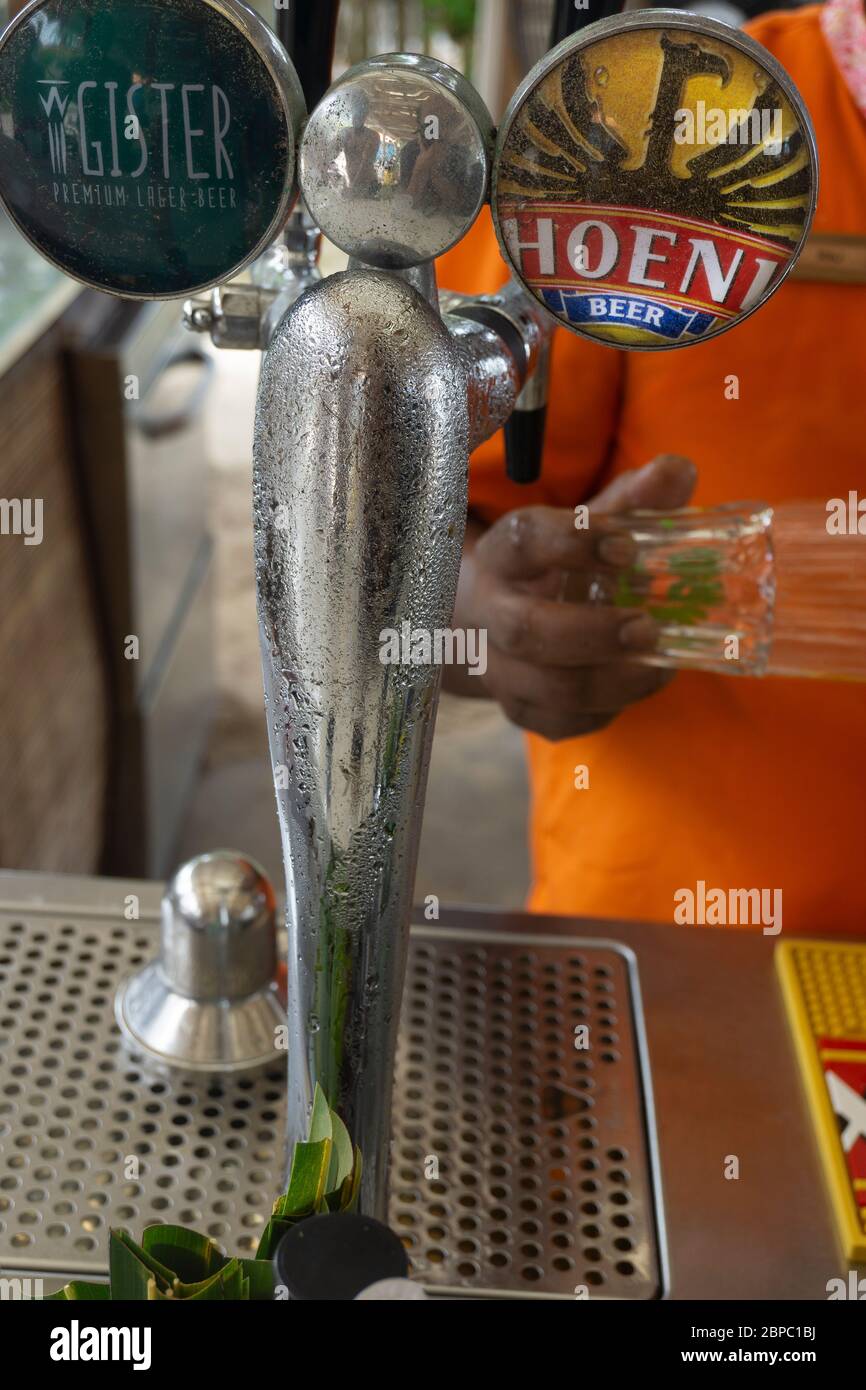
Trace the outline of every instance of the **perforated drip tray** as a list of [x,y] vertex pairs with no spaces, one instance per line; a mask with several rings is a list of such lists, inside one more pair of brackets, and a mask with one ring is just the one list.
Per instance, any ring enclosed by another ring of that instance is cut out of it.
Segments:
[[[650,1093],[634,960],[624,948],[569,938],[415,927],[413,933],[397,1063],[390,1223],[404,1237],[416,1277],[436,1291],[458,1296],[653,1298],[664,1292],[660,1209]],[[0,1270],[48,1275],[105,1275],[108,1226],[126,1226],[135,1234],[156,1220],[187,1224],[207,1233],[232,1253],[251,1254],[279,1189],[284,1158],[283,1072],[228,1082],[150,1076],[123,1047],[113,1017],[113,994],[122,976],[156,954],[156,914],[131,923],[103,910],[55,910],[0,908]],[[588,1024],[588,1049],[574,1030]]]

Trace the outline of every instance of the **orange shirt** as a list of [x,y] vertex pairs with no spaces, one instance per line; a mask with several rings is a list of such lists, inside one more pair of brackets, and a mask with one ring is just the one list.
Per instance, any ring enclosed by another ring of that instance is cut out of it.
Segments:
[[[599,734],[554,744],[529,735],[534,911],[673,921],[677,889],[782,889],[783,931],[831,930],[866,935],[866,686],[681,672],[665,691],[627,710]],[[541,502],[571,508],[613,473],[639,466],[661,451],[689,455],[698,465],[697,504],[757,498],[773,503],[792,498],[845,496],[852,487],[866,493],[866,288],[788,280],[766,306],[739,327],[687,351],[627,354],[559,330],[555,336],[544,470],[540,482],[524,488],[505,479],[500,434],[476,451],[471,466],[470,505],[488,521],[516,506]],[[866,125],[835,66],[820,29],[818,7],[766,15],[748,30],[777,57],[798,86],[815,125],[821,168],[815,231],[866,235]],[[464,291],[492,290],[507,279],[487,214],[440,264],[440,285]],[[575,790],[574,768],[589,766],[589,789]],[[725,399],[725,378],[739,377],[739,400]]]

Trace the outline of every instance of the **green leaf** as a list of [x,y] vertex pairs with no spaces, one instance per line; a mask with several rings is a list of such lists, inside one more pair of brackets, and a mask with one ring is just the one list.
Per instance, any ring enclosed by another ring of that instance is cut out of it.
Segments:
[[84,1281],[72,1281],[55,1293],[45,1296],[42,1301],[111,1301],[111,1289],[109,1284]]
[[348,1211],[355,1211],[358,1205],[363,1165],[361,1150],[356,1146],[353,1172],[351,1176],[351,1185],[348,1190],[347,1199],[342,1209]]
[[638,565],[627,571],[620,571],[617,576],[616,587],[612,599],[614,606],[623,607],[640,607],[647,597],[649,578],[645,571]]
[[142,1250],[145,1256],[172,1272],[172,1283],[189,1284],[198,1284],[207,1280],[229,1263],[229,1258],[206,1237],[188,1228],[172,1225],[156,1224],[146,1228],[142,1237]]
[[175,1296],[185,1301],[245,1301],[245,1287],[248,1292],[248,1285],[244,1278],[237,1259],[232,1259],[223,1268],[208,1279],[196,1284],[176,1286]]
[[263,1230],[255,1255],[254,1263],[270,1261],[280,1240],[293,1225],[292,1221],[272,1216]]
[[120,1228],[110,1230],[109,1243],[109,1265],[112,1299],[123,1301],[145,1301],[151,1296],[148,1292],[148,1284],[153,1279],[163,1293],[170,1288],[174,1278],[174,1273],[135,1243],[128,1231]]
[[226,1261],[222,1267],[203,1280],[189,1283],[174,1282],[171,1292],[174,1298],[183,1301],[241,1301],[246,1299],[245,1288],[248,1284],[239,1260],[233,1257]]
[[351,1138],[345,1125],[336,1112],[330,1111],[333,1145],[326,1185],[326,1193],[330,1196],[340,1191],[344,1182],[352,1175],[354,1156]]
[[174,1301],[226,1301],[237,1296],[227,1293],[222,1270],[207,1280],[192,1284],[182,1285],[177,1285],[164,1297],[169,1297]]
[[274,1273],[269,1256],[261,1256],[257,1253],[255,1259],[240,1259],[238,1262],[242,1269],[247,1285],[247,1293],[245,1297],[251,1301],[269,1301],[273,1299],[274,1293]]
[[236,1301],[248,1301],[249,1289],[249,1284],[239,1261],[233,1257],[228,1266],[220,1272],[220,1281],[225,1291],[224,1296],[227,1300]]
[[169,1288],[168,1290],[164,1291],[159,1287],[155,1278],[149,1278],[147,1285],[147,1291],[146,1296],[148,1301],[176,1301],[173,1291]]
[[249,1291],[249,1283],[237,1259],[230,1259],[224,1268],[214,1273],[206,1280],[189,1284],[177,1282],[167,1290],[162,1290],[152,1277],[148,1285],[148,1297],[150,1301],[247,1301]]
[[332,1139],[332,1115],[326,1096],[320,1085],[316,1083],[308,1136],[308,1142],[314,1142]]
[[697,575],[709,577],[716,577],[720,572],[720,553],[710,548],[698,547],[688,551],[671,555],[668,562],[668,568],[672,572],[688,575]]
[[302,1142],[295,1145],[288,1191],[275,1203],[273,1212],[276,1216],[297,1219],[316,1210],[323,1197],[330,1159],[332,1145],[330,1138],[315,1142]]

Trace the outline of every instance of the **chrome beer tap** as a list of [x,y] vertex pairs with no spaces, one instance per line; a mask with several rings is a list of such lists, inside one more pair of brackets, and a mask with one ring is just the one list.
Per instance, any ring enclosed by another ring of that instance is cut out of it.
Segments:
[[[426,642],[394,659],[391,633],[430,635],[450,625],[466,514],[469,451],[511,419],[509,472],[527,482],[537,475],[550,338],[557,325],[616,348],[649,350],[695,345],[731,327],[775,291],[800,253],[816,202],[817,164],[809,119],[788,77],[755,42],[722,24],[678,11],[641,11],[605,19],[563,39],[519,86],[496,133],[479,96],[458,72],[422,55],[386,54],[354,67],[329,88],[320,44],[333,38],[334,5],[292,11],[299,53],[317,60],[299,73],[268,26],[239,0],[33,0],[0,37],[0,197],[19,230],[57,266],[93,287],[130,298],[187,298],[186,322],[221,346],[264,348],[256,412],[253,489],[257,596],[271,762],[282,838],[288,935],[288,1141],[304,1138],[317,1081],[363,1153],[362,1207],[369,1215],[385,1215],[392,1072],[426,777],[441,676]],[[464,236],[487,199],[511,281],[498,295],[439,293],[433,261]],[[738,108],[781,115],[773,137],[732,126],[726,137],[683,149],[671,124],[714,84],[736,92]],[[315,259],[320,230],[349,255],[348,271],[322,279]]]
[[289,1129],[303,1134],[317,1079],[345,1120],[363,1155],[362,1204],[369,1213],[384,1216],[392,1073],[425,783],[441,673],[429,660],[401,666],[382,658],[386,633],[447,630],[454,602],[464,530],[468,450],[507,419],[528,369],[528,351],[518,328],[490,305],[489,323],[440,315],[432,261],[464,235],[483,203],[488,182],[491,123],[478,97],[459,74],[427,58],[395,54],[367,61],[340,78],[311,114],[301,142],[299,179],[306,205],[320,229],[349,255],[349,269],[312,288],[278,324],[263,362],[254,445],[254,516],[259,612],[273,766],[285,772],[277,793],[288,885],[289,995],[294,1002],[289,1049]]

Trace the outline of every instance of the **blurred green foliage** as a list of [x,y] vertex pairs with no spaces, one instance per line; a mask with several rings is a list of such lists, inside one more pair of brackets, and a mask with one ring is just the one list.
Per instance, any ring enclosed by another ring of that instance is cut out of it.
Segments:
[[426,21],[429,26],[443,29],[456,41],[462,43],[472,38],[474,31],[476,8],[475,0],[422,0]]

